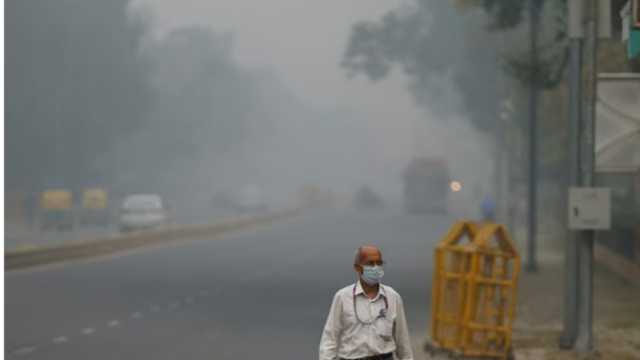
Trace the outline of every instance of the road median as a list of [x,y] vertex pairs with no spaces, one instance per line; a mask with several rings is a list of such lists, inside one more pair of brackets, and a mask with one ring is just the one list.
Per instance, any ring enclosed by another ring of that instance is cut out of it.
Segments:
[[231,219],[211,224],[183,226],[175,226],[157,230],[136,232],[132,233],[83,241],[77,241],[55,246],[37,246],[5,252],[5,271],[16,270],[68,261],[97,257],[144,247],[189,240],[204,236],[212,236],[238,230],[247,229],[258,225],[270,223],[274,221],[284,219],[298,214],[300,210],[287,210],[259,216]]

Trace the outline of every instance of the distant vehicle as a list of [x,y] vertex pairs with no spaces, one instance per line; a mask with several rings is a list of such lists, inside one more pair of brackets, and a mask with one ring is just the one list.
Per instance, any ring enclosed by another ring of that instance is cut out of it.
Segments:
[[63,230],[71,230],[74,224],[73,201],[73,197],[70,191],[63,189],[53,189],[44,191],[41,195],[40,204],[40,214],[39,219],[40,229],[43,230],[55,229],[60,231]]
[[82,212],[80,218],[81,225],[108,226],[109,218],[108,195],[106,190],[101,188],[91,188],[84,190],[82,198]]
[[336,195],[332,190],[315,185],[311,185],[307,184],[299,188],[296,194],[296,205],[302,208],[330,208],[336,205]]
[[228,192],[222,191],[218,191],[212,196],[211,201],[211,206],[214,208],[224,209],[228,209],[233,207],[233,201],[232,196]]
[[458,186],[462,185],[458,182],[452,182],[447,165],[444,159],[433,157],[420,157],[412,160],[407,167],[404,174],[404,198],[405,210],[409,213],[446,213],[448,210],[449,196],[451,191],[459,191]]
[[355,208],[359,210],[376,209],[382,208],[384,205],[382,198],[370,188],[366,186],[362,186],[356,193],[354,197],[354,204]]
[[235,210],[241,213],[262,212],[267,210],[267,206],[262,193],[258,187],[254,185],[250,185],[243,188],[237,195],[233,200],[233,206]]
[[119,222],[120,231],[123,232],[155,228],[166,223],[168,218],[165,206],[161,197],[155,194],[136,194],[125,197],[120,209]]
[[249,185],[234,191],[230,191],[220,190],[214,193],[210,201],[211,207],[217,209],[221,209],[233,213],[241,213],[239,214],[262,212],[266,211],[268,207],[260,188],[254,185]]

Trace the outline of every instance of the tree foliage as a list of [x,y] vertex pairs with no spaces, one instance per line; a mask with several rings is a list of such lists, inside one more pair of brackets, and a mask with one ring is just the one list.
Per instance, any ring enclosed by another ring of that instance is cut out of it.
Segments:
[[567,38],[566,29],[567,7],[566,0],[559,0],[550,2],[543,0],[460,0],[468,6],[480,6],[489,16],[487,27],[490,31],[507,31],[512,30],[522,25],[526,21],[532,6],[542,15],[542,28],[537,36],[541,38],[542,42],[538,48],[538,64],[532,64],[530,53],[532,49],[504,55],[504,70],[523,84],[527,85],[535,82],[541,89],[551,89],[556,87],[562,80],[568,59]]
[[482,129],[492,128],[501,93],[499,59],[496,50],[500,40],[483,30],[483,18],[476,12],[461,13],[449,2],[434,0],[422,0],[414,6],[392,10],[376,21],[363,21],[354,25],[341,65],[352,75],[363,74],[375,81],[384,78],[396,64],[407,74],[411,82],[410,88],[418,103],[441,114],[461,105],[452,100],[452,92],[461,94],[460,102],[476,125]]
[[[76,190],[86,186],[104,185],[123,191],[150,191],[165,178],[175,181],[195,170],[197,166],[207,165],[242,146],[250,127],[259,128],[251,117],[269,111],[256,92],[256,88],[273,90],[273,84],[266,85],[253,71],[237,65],[231,56],[233,42],[231,35],[219,35],[207,28],[197,27],[175,29],[159,39],[148,37],[152,23],[145,18],[128,14],[129,0],[57,0],[53,1],[11,1],[7,3],[6,114],[6,171],[8,188],[36,191],[46,187],[62,186]],[[168,173],[167,169],[178,169],[177,173]]]
[[6,3],[6,104],[5,121],[7,133],[6,140],[6,169],[8,186],[27,188],[65,183],[70,186],[102,177],[105,169],[95,168],[94,159],[110,148],[114,139],[140,126],[146,116],[150,96],[145,67],[137,52],[144,24],[130,22],[126,14],[127,0],[94,1],[88,0],[61,0],[57,1],[11,1]]
[[442,101],[437,95],[442,93],[434,88],[435,78],[444,73],[449,74],[456,88],[462,95],[463,104],[469,113],[473,122],[481,129],[487,129],[492,127],[503,92],[500,88],[500,73],[507,73],[524,85],[534,81],[543,89],[555,88],[563,77],[568,57],[565,32],[566,0],[548,3],[544,0],[536,0],[537,5],[543,14],[543,29],[540,34],[539,60],[537,66],[530,63],[530,51],[526,45],[528,38],[522,34],[513,36],[519,39],[516,43],[526,50],[514,50],[502,44],[503,34],[519,30],[527,18],[530,0],[460,0],[455,5],[450,2],[433,0],[421,0],[413,7],[404,7],[389,12],[377,21],[363,21],[353,26],[342,64],[352,74],[364,73],[373,80],[383,79],[394,65],[399,65],[412,81],[411,90],[420,103],[429,106]]
[[[524,84],[535,83],[540,89],[553,89],[562,81],[568,60],[567,36],[566,29],[567,7],[566,0],[552,2],[548,4],[547,17],[543,17],[542,28],[539,35],[543,43],[535,50],[539,53],[537,65],[530,62],[530,50],[508,56],[505,63],[505,70]],[[520,0],[515,2],[499,1],[500,5],[504,7],[515,7],[514,3],[522,3],[520,11],[528,10],[524,5],[531,2]],[[533,6],[544,15],[546,0],[536,0]]]
[[[204,157],[208,166],[237,147],[242,146],[247,129],[249,115],[256,103],[256,97],[252,90],[255,81],[250,71],[236,65],[231,57],[232,39],[230,35],[219,35],[204,27],[177,28],[169,33],[160,41],[154,42],[145,47],[142,53],[149,67],[152,95],[147,123],[144,127],[129,135],[122,145],[121,153],[138,153],[136,160],[121,155],[120,177],[128,179],[127,185],[142,188],[156,182],[167,176],[177,179]],[[180,169],[180,174],[166,174],[167,169]]]
[[[531,0],[467,0],[462,2],[465,3],[482,6],[490,18],[489,27],[492,30],[507,30],[512,29],[521,24],[525,18],[524,14],[527,4]],[[545,0],[540,0],[541,4]]]

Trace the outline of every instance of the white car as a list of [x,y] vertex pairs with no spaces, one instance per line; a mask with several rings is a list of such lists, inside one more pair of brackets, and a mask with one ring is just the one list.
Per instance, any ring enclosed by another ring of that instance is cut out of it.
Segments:
[[155,194],[136,194],[127,196],[124,200],[120,209],[119,220],[120,232],[154,228],[167,223],[167,213],[161,197]]

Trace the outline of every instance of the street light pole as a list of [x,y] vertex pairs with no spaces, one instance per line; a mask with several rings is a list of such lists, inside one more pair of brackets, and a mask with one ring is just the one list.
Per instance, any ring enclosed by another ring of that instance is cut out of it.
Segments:
[[537,120],[539,93],[539,74],[538,41],[542,0],[530,0],[529,5],[530,27],[529,31],[530,39],[530,55],[529,124],[529,160],[528,207],[527,246],[527,259],[525,269],[530,272],[536,272],[538,267],[536,254],[537,248],[536,240],[537,234],[537,181],[538,175],[537,166],[538,160],[537,153],[538,149]]
[[[569,53],[570,58],[569,67],[569,137],[569,186],[579,186],[581,182],[580,177],[581,122],[582,62],[582,40],[584,36],[583,25],[583,0],[569,0],[568,5],[569,17],[568,21]],[[579,237],[573,231],[567,231],[567,238],[565,242],[565,282],[563,332],[559,340],[560,347],[564,349],[572,349],[577,335],[578,310],[578,245]],[[566,196],[568,197],[568,188]]]
[[[584,117],[582,131],[582,137],[584,144],[581,157],[582,167],[582,187],[594,187],[595,159],[595,111],[597,92],[597,77],[598,25],[598,18],[601,0],[588,0],[588,7],[587,38],[586,45],[587,79],[584,93]],[[593,347],[593,263],[595,235],[595,230],[584,230],[579,233],[578,252],[579,265],[578,270],[578,278],[579,282],[578,291],[578,331],[575,345],[577,350],[583,352],[591,352]]]
[[[604,10],[605,15],[611,12],[605,8],[611,4],[604,0],[569,0],[570,75],[569,81],[570,99],[569,111],[570,119],[570,143],[571,173],[570,186],[594,187],[595,157],[595,111],[597,92],[597,72],[598,20],[600,8]],[[560,339],[560,347],[569,349],[574,347],[581,352],[590,352],[593,348],[593,254],[595,238],[595,230],[582,230],[569,234],[565,250],[566,282],[565,287],[564,332]],[[582,54],[584,23],[583,10],[587,10],[586,37],[584,44],[585,57],[583,61]],[[582,78],[583,69],[586,77],[584,82]],[[587,8],[583,8],[586,2]]]

